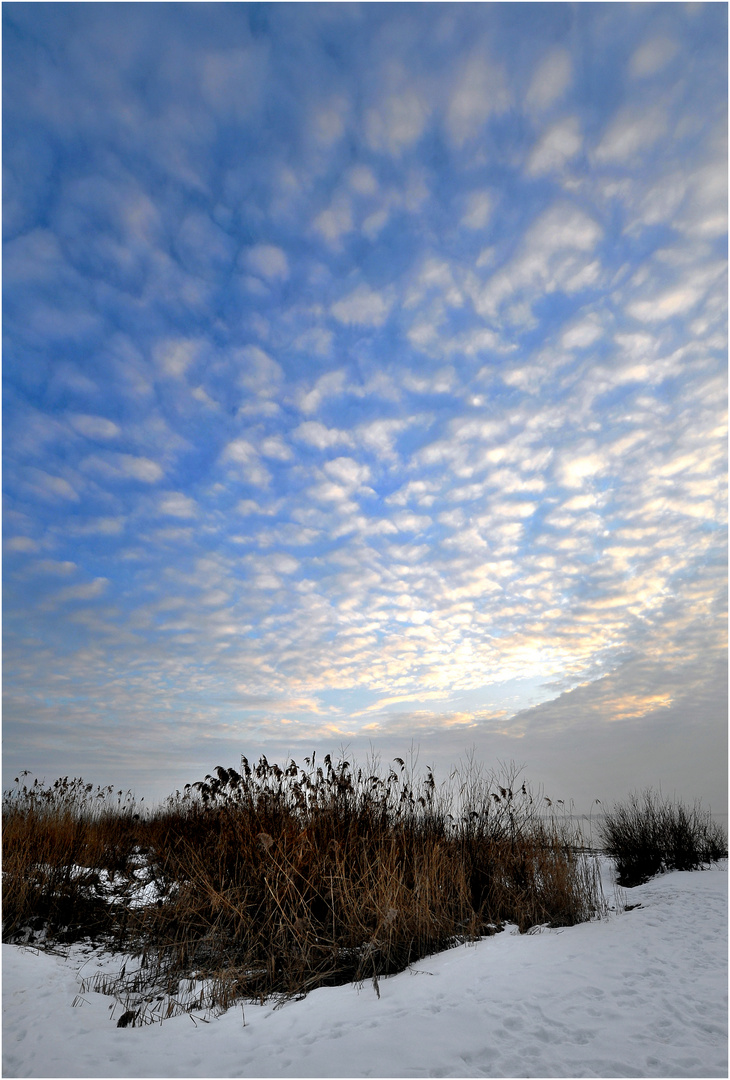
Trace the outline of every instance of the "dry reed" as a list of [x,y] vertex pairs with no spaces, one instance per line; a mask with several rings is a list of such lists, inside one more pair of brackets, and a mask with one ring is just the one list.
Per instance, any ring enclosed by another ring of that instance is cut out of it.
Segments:
[[[240,772],[221,767],[154,810],[141,814],[132,801],[75,780],[20,788],[4,798],[5,940],[16,940],[35,925],[52,938],[74,939],[94,933],[138,960],[135,971],[97,982],[125,1002],[125,1023],[154,1019],[162,1008],[226,1008],[237,999],[300,994],[318,986],[380,978],[396,972],[424,955],[494,932],[511,922],[524,932],[537,925],[567,926],[603,914],[605,904],[593,862],[577,851],[576,838],[566,820],[546,815],[546,800],[535,798],[514,769],[485,774],[472,763],[438,786],[430,770],[418,780],[400,757],[384,772],[374,760],[365,769],[326,756],[320,766],[312,754],[301,768],[292,760],[284,769],[262,757],[254,767],[243,757]],[[131,881],[136,854],[158,886],[158,900],[135,907],[122,888],[112,904],[98,890],[99,868]]]

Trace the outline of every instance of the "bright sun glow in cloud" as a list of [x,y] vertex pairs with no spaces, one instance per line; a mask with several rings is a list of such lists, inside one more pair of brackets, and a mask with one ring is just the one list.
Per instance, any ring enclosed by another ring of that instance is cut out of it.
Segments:
[[160,795],[239,755],[334,752],[340,743],[403,752],[413,740],[427,758],[447,764],[474,744],[484,755],[517,756],[538,780],[553,778],[569,796],[620,795],[632,783],[664,783],[721,801],[725,779],[727,77],[725,5],[62,5],[4,4],[4,735],[6,772],[76,773]]

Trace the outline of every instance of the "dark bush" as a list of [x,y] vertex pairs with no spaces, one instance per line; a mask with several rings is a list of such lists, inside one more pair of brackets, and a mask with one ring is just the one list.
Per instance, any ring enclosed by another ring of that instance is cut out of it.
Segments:
[[618,883],[626,887],[632,887],[665,870],[695,870],[728,854],[726,833],[698,803],[690,810],[680,802],[665,800],[650,788],[639,795],[633,792],[625,802],[615,804],[598,824],[598,831],[604,850],[615,859]]

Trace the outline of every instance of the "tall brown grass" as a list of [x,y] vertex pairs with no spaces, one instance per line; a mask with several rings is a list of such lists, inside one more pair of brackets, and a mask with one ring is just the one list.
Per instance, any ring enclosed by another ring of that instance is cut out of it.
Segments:
[[[77,781],[17,790],[3,800],[6,941],[42,922],[48,935],[80,936],[92,930],[139,959],[137,969],[111,985],[135,1017],[147,1015],[156,989],[187,1005],[225,1008],[238,998],[301,994],[316,986],[369,979],[374,982],[435,951],[494,932],[511,922],[523,932],[536,925],[568,926],[602,914],[605,906],[594,864],[579,852],[568,822],[546,814],[545,801],[535,797],[513,768],[496,775],[470,765],[439,786],[430,770],[418,780],[399,758],[385,771],[373,760],[364,769],[326,756],[320,766],[313,755],[300,767],[292,760],[284,769],[262,758],[254,767],[243,757],[240,772],[222,767],[149,813],[138,813],[132,800],[112,807],[110,796]],[[142,906],[104,900],[93,880],[100,867],[130,876],[134,852],[143,852],[148,874],[156,880],[160,898]]]
[[2,810],[3,834],[3,940],[13,940],[23,929],[48,933],[51,937],[71,941],[81,936],[94,936],[109,929],[116,914],[93,886],[99,885],[99,871],[104,870],[111,874],[125,872],[136,841],[140,816],[131,793],[87,784],[81,779],[64,777],[47,787],[36,779],[29,786],[16,779],[16,790],[4,793]]

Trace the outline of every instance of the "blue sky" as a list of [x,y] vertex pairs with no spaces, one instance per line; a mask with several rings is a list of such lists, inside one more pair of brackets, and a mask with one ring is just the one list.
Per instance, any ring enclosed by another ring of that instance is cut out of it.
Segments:
[[50,778],[68,773],[158,797],[224,762],[331,752],[402,754],[413,744],[440,775],[473,747],[487,766],[513,759],[552,794],[584,806],[650,783],[725,809],[727,770],[727,9],[725,4],[3,4],[4,296],[4,781],[25,767]]

